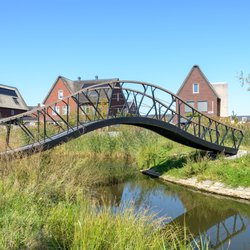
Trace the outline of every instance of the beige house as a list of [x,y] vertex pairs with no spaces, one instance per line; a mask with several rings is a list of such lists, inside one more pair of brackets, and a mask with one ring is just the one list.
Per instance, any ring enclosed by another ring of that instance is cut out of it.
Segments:
[[214,82],[216,83],[211,83],[213,87],[221,101],[220,106],[220,116],[223,117],[228,117],[228,84],[225,82]]

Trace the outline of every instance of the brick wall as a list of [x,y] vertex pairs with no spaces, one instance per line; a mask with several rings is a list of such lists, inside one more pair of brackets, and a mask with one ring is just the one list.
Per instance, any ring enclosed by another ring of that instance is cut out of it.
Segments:
[[[61,78],[58,78],[58,79],[55,85],[50,94],[46,100],[44,104],[46,105],[49,104],[53,103],[57,101],[58,101],[58,91],[61,90],[63,91],[63,97],[65,97],[71,95],[71,94],[63,82]],[[71,99],[73,98],[69,98],[70,113],[71,112],[75,112],[76,108],[76,103]],[[64,105],[65,106],[67,105],[62,102],[59,102],[57,106],[58,106],[60,113],[61,116],[62,114],[62,110]],[[52,112],[52,111],[50,108],[49,113],[53,118],[56,118],[58,116],[54,115],[53,117]]]
[[[202,112],[202,113],[213,116],[219,116],[220,114],[220,108],[218,105],[219,100],[209,85],[209,84],[201,71],[198,66],[194,66],[192,69],[183,86],[177,95],[183,99],[185,101],[194,101],[194,108],[198,109],[198,101],[207,101],[208,103],[208,112]],[[199,93],[193,93],[193,84],[198,82],[199,86]],[[181,105],[181,113],[184,117],[185,116],[185,112],[184,105]]]

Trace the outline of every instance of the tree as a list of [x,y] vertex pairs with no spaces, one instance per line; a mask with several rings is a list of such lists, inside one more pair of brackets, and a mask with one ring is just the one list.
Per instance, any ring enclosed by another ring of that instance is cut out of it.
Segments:
[[239,80],[240,80],[242,86],[247,85],[248,85],[248,86],[247,90],[250,91],[250,74],[249,72],[248,76],[245,76],[243,72],[244,71],[241,71],[239,76]]

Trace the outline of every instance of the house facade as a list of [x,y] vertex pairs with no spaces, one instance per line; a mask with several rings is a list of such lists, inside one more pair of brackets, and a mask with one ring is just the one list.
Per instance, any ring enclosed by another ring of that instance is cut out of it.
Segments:
[[[101,84],[108,81],[116,81],[120,80],[116,78],[114,79],[106,79],[84,80],[80,79],[73,81],[62,76],[58,76],[44,100],[43,103],[44,105],[51,104],[60,100],[67,96],[71,95],[76,92],[82,89],[96,85],[100,84],[100,86],[105,87],[105,84]],[[71,97],[67,106],[64,102],[59,102],[54,108],[54,110],[48,110],[49,115],[55,119],[58,115],[56,114],[62,115],[66,115],[68,111],[68,113],[76,112],[77,105],[75,101]],[[115,89],[111,95],[111,90],[108,94],[111,98],[111,102],[110,113],[113,114],[117,113],[123,106],[125,102],[124,96],[121,90]],[[80,95],[80,102],[82,106],[86,113],[92,112],[93,111],[91,106],[86,98]],[[98,97],[94,95],[91,98],[91,102],[95,103]],[[101,99],[107,99],[103,91],[101,94]]]
[[[207,115],[219,117],[224,117],[228,116],[228,86],[225,82],[221,83],[215,83],[211,84],[206,77],[199,67],[200,66],[194,65],[187,76],[177,93],[177,95],[191,106],[195,108],[201,112]],[[182,116],[186,116],[191,113],[191,108],[186,105],[181,105],[181,109],[180,111]]]
[[0,119],[20,114],[21,113],[28,111],[29,109],[21,95],[17,88],[5,85],[0,85]]

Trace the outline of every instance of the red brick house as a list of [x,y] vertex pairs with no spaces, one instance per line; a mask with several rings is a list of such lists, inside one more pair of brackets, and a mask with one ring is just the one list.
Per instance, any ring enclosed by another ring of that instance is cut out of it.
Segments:
[[[177,93],[177,96],[181,97],[183,100],[193,107],[197,109],[201,112],[208,115],[220,117],[218,116],[227,116],[227,84],[223,83],[215,84],[211,84],[206,77],[199,67],[200,66],[194,65],[187,76]],[[181,115],[184,116],[188,115],[192,110],[187,106],[181,105]]]
[[[82,89],[95,85],[99,84],[102,86],[106,86],[100,83],[110,81],[117,81],[120,79],[100,79],[96,78],[95,80],[83,80],[79,79],[75,81],[73,81],[62,76],[58,76],[44,100],[43,103],[45,105],[53,103]],[[125,101],[123,93],[119,90],[113,90],[110,112],[114,114],[120,110],[123,106]],[[56,105],[55,110],[59,115],[67,115],[67,105],[62,102],[60,102]],[[80,101],[83,105],[84,103],[83,107],[85,111],[90,112],[91,108],[88,101],[82,95]],[[69,101],[69,113],[76,111],[77,106],[74,100],[70,98]],[[49,110],[51,116],[56,117],[56,113],[51,110]],[[97,96],[93,95],[92,100],[95,103]]]
[[29,109],[26,104],[20,93],[17,88],[9,86],[4,85],[0,85],[0,119],[3,118],[5,118],[11,116],[17,115],[24,112],[28,111]]

